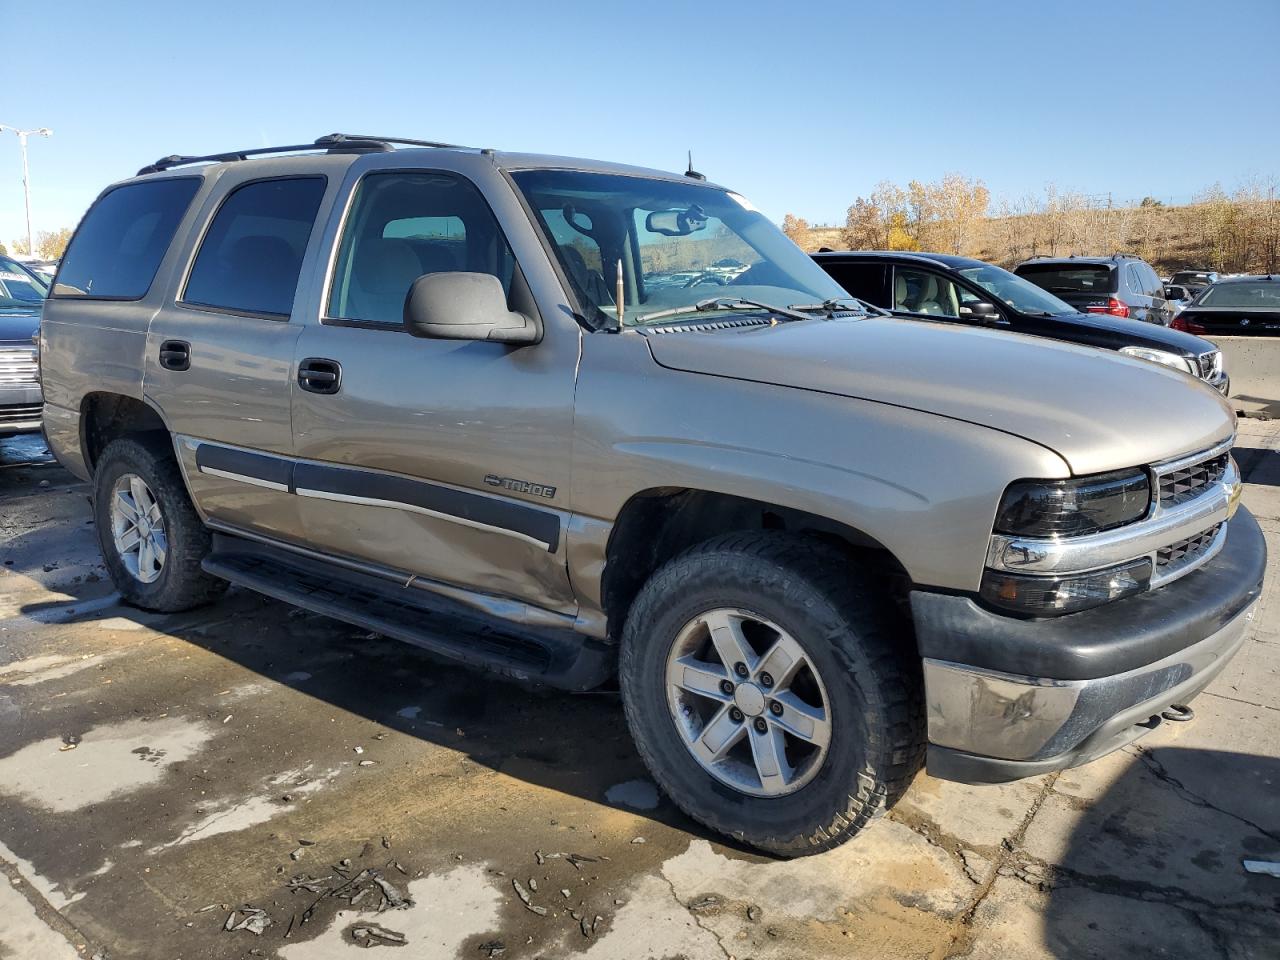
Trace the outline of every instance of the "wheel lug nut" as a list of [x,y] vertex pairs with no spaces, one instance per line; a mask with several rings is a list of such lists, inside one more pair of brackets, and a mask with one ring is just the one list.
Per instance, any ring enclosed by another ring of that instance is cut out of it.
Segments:
[[741,677],[747,677],[749,673],[748,669],[745,663],[739,662],[735,664],[734,670],[736,674]]
[[757,732],[762,734],[767,732],[767,722],[761,717],[757,717],[754,722],[754,727]]
[[776,716],[781,716],[783,713],[783,707],[781,703],[777,701],[772,701],[770,704],[770,712]]
[[720,688],[723,693],[727,695],[732,695],[734,692],[734,684],[728,679],[721,681]]
[[762,686],[767,688],[773,686],[774,681],[770,673],[765,672],[761,674],[759,679]]
[[730,709],[730,717],[735,722],[740,722],[744,719],[744,715],[736,706]]

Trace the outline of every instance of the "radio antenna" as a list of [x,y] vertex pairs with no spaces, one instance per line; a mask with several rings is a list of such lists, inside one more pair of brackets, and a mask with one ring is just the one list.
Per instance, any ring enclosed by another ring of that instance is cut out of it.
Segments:
[[616,279],[616,297],[615,295],[616,306],[617,332],[621,332],[623,328],[623,324],[625,304],[625,299],[623,265],[622,259],[620,257],[617,262]]
[[692,163],[692,155],[690,149],[688,152],[688,164],[684,176],[701,181],[706,181],[706,176],[698,171],[694,170]]

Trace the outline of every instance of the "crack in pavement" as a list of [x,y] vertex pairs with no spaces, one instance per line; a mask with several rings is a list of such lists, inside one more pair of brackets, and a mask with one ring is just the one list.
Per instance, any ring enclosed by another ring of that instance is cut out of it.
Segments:
[[1190,789],[1166,770],[1163,764],[1144,747],[1139,745],[1132,748],[1137,757],[1156,778],[1174,788],[1176,792],[1192,805],[1212,810],[1246,825],[1275,842],[1280,843],[1280,834],[1267,829],[1246,817],[1218,806]]
[[972,951],[975,939],[974,920],[977,912],[992,890],[1001,874],[1000,869],[1007,866],[1009,860],[1023,839],[1032,822],[1051,794],[1061,772],[1049,774],[1043,787],[1032,803],[1023,819],[1014,831],[1002,841],[996,858],[973,900],[953,924],[951,940],[943,956],[948,958],[962,956]]
[[[86,952],[85,945],[91,942],[84,934],[51,904],[17,867],[0,857],[0,881],[24,897],[34,910],[38,919],[53,932],[67,941],[70,946],[82,953]],[[4,946],[0,944],[0,952]]]
[[673,900],[688,913],[698,927],[712,936],[726,960],[734,960],[734,956],[726,948],[720,935],[713,929],[704,924],[696,912],[690,909],[688,905],[681,900],[672,881],[659,869],[658,874],[669,887]]
[[1244,705],[1280,712],[1280,708],[1274,705],[1264,704],[1229,696],[1222,694],[1207,691],[1202,695],[1225,700]]

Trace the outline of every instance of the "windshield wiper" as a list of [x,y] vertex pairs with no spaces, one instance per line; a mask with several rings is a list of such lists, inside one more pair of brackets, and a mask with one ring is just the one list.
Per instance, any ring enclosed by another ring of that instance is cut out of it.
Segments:
[[808,320],[812,318],[794,308],[781,307],[749,299],[729,297],[707,298],[692,304],[643,315],[637,318],[635,322],[641,324],[656,320],[692,313],[711,312],[722,310],[741,310],[748,309],[769,311],[792,320]]
[[789,309],[801,311],[825,311],[829,320],[837,312],[842,312],[841,303],[851,303],[859,305],[866,313],[884,316],[892,316],[891,312],[859,298],[850,296],[849,297],[835,298],[828,299],[819,304],[800,305],[796,304],[790,305]]

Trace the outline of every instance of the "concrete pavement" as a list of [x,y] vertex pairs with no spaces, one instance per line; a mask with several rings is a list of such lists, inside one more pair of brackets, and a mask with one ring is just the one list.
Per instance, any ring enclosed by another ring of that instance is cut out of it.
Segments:
[[[118,605],[99,560],[84,487],[48,460],[38,440],[0,440],[0,876],[0,960],[268,957],[313,960],[354,956],[366,946],[415,958],[700,958],[1113,957],[1273,958],[1280,955],[1280,879],[1244,873],[1241,859],[1280,860],[1280,614],[1271,575],[1252,639],[1196,706],[1194,723],[1166,724],[1138,744],[1084,768],[1001,787],[964,787],[921,776],[901,804],[854,842],[823,856],[779,863],[727,844],[690,823],[653,790],[627,736],[616,695],[539,693],[436,662],[418,651],[238,590],[214,607],[175,616],[154,616]],[[1243,419],[1237,456],[1249,482],[1244,496],[1280,557],[1280,425]],[[321,894],[363,873],[345,892],[345,899]]]

